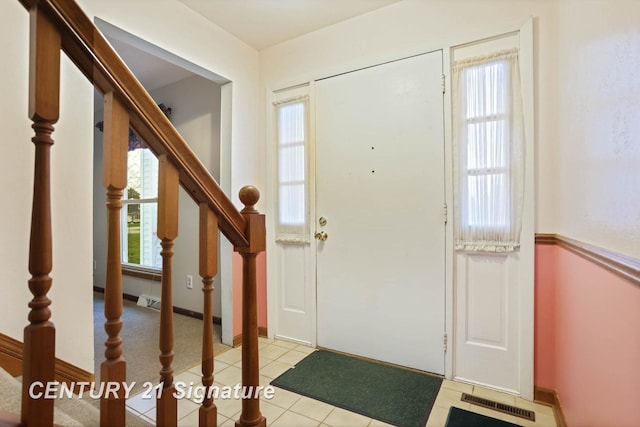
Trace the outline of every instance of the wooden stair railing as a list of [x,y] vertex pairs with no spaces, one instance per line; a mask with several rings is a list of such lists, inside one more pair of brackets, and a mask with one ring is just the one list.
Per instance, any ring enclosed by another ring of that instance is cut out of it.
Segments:
[[[29,323],[24,332],[23,379],[21,422],[24,426],[53,426],[53,399],[32,399],[27,389],[35,381],[46,383],[54,380],[55,336],[47,294],[51,286],[52,252],[50,186],[50,150],[53,143],[52,134],[59,115],[60,51],[64,51],[104,97],[105,106],[103,156],[103,184],[106,190],[107,224],[107,267],[105,289],[105,330],[107,334],[105,358],[101,365],[101,382],[126,382],[126,362],[122,352],[122,274],[120,238],[122,199],[127,180],[127,157],[128,129],[132,127],[159,159],[158,220],[157,234],[162,246],[162,285],[159,354],[161,391],[156,402],[158,426],[177,426],[177,402],[173,392],[173,344],[172,269],[173,243],[178,234],[178,189],[180,184],[200,207],[199,271],[203,284],[202,382],[207,397],[213,384],[213,344],[212,305],[213,279],[217,272],[218,229],[226,236],[243,259],[243,296],[242,387],[255,391],[259,385],[256,272],[256,254],[265,250],[265,219],[254,208],[260,193],[253,187],[243,187],[239,196],[245,207],[239,212],[156,104],[74,0],[19,0],[30,13],[29,115],[33,122],[35,151],[34,189],[29,262],[29,287],[34,297],[30,303]],[[125,426],[126,402],[122,393],[101,398],[100,426]],[[243,392],[242,411],[236,427],[266,426],[266,419],[260,414],[259,395]],[[217,410],[212,398],[205,397],[199,410],[199,426],[204,427],[216,426]]]

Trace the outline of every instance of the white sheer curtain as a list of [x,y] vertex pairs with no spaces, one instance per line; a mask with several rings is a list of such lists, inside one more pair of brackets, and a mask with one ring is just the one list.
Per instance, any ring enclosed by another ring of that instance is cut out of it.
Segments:
[[278,162],[278,218],[276,232],[276,239],[280,241],[309,242],[308,175],[308,157],[307,153],[308,127],[308,97],[304,96],[286,100],[275,103]]
[[453,132],[454,152],[455,250],[489,252],[511,252],[519,250],[523,199],[524,156],[522,106],[517,48],[488,55],[453,62]]

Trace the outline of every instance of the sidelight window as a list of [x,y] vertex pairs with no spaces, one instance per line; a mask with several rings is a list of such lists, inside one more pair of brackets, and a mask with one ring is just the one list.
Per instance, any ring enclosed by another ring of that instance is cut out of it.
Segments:
[[277,149],[277,199],[278,203],[277,220],[277,236],[278,240],[301,241],[308,241],[309,237],[308,145],[308,130],[309,104],[307,96],[298,96],[294,98],[285,99],[275,103],[275,122]]
[[456,208],[455,240],[457,250],[496,252],[509,252],[518,250],[521,226],[523,191],[523,137],[521,101],[517,50],[509,50],[490,55],[454,62],[454,146],[456,161],[455,186]]

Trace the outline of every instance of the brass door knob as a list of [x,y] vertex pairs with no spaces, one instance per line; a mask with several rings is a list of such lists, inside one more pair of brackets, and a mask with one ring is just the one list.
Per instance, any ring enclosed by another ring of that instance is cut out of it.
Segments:
[[326,241],[328,237],[328,235],[326,232],[322,231],[323,232],[316,232],[315,234],[315,238],[321,241]]

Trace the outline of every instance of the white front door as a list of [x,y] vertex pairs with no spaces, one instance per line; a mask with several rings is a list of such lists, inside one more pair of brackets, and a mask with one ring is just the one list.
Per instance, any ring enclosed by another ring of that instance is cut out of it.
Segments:
[[439,374],[444,373],[445,287],[444,157],[442,71],[442,53],[437,51],[321,80],[316,83],[316,232],[326,234],[326,240],[317,240],[317,340],[318,346]]

